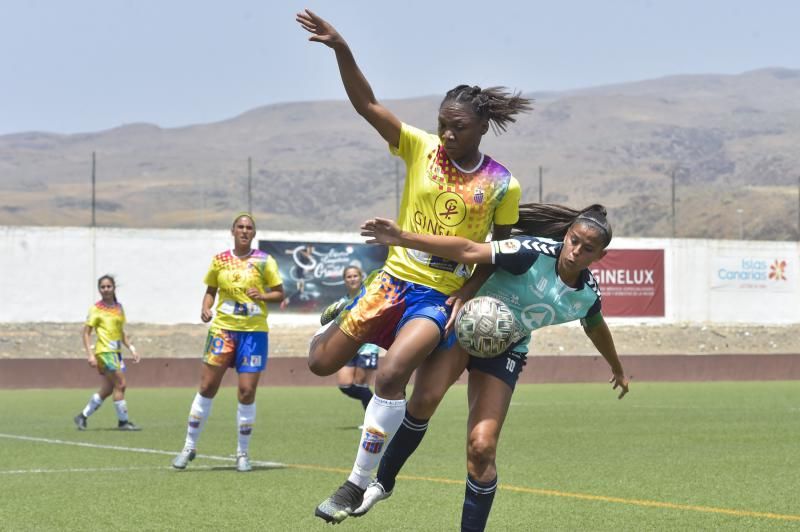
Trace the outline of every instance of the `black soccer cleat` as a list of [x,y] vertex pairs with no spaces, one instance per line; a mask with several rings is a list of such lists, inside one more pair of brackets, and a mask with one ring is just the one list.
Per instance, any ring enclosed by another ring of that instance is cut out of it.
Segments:
[[126,421],[119,421],[117,429],[124,431],[138,431],[142,429],[127,419]]
[[81,413],[78,414],[78,415],[73,418],[73,420],[77,428],[77,429],[82,431],[87,429],[87,418]]
[[315,516],[319,517],[329,523],[338,524],[344,520],[357,508],[361,505],[363,499],[364,489],[347,480],[343,485],[338,488],[331,496],[319,504],[315,510]]

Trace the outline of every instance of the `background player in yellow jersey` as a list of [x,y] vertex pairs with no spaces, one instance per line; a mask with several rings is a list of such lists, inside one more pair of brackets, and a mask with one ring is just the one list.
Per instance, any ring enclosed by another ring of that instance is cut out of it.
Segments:
[[[459,85],[447,93],[438,110],[438,135],[429,134],[404,123],[377,101],[346,42],[331,25],[308,10],[297,15],[297,22],[312,35],[309,40],[322,43],[334,50],[344,87],[355,110],[373,126],[390,147],[391,152],[404,160],[407,171],[398,224],[404,230],[416,233],[453,235],[482,243],[493,226],[493,239],[504,239],[510,234],[510,226],[517,222],[520,187],[507,168],[479,150],[481,139],[491,125],[496,132],[504,130],[517,113],[530,109],[529,101],[503,89]],[[363,494],[387,445],[406,418],[405,388],[412,373],[436,347],[447,347],[444,333],[462,302],[471,297],[492,271],[482,266],[470,278],[471,268],[446,258],[392,246],[383,269],[369,278],[360,294],[338,314],[334,325],[320,331],[311,342],[308,367],[319,376],[337,372],[364,343],[374,343],[388,350],[376,374],[375,393],[365,413],[364,425],[354,467],[346,482],[316,508],[315,515],[329,522],[341,522],[362,503]]]
[[[234,241],[233,249],[219,253],[213,259],[204,281],[207,287],[202,303],[201,318],[203,322],[213,321],[208,333],[199,388],[191,406],[184,448],[173,461],[172,465],[177,469],[185,469],[189,461],[195,459],[197,441],[211,411],[212,401],[216,395],[227,367],[235,367],[238,374],[238,399],[237,418],[238,422],[237,471],[246,472],[252,469],[248,453],[250,438],[256,415],[255,395],[260,375],[266,366],[268,351],[267,301],[278,303],[284,299],[284,290],[275,258],[251,246],[257,230],[251,214],[241,213],[235,218],[231,230]],[[210,309],[217,298],[215,317]]]
[[[112,394],[118,419],[118,429],[123,430],[140,430],[137,426],[129,420],[125,392],[126,388],[125,367],[121,353],[121,346],[125,345],[131,352],[134,362],[138,363],[140,358],[124,330],[125,316],[123,307],[117,300],[115,279],[108,274],[98,279],[98,289],[102,298],[90,308],[82,333],[82,340],[89,365],[97,369],[103,379],[100,390],[92,396],[86,406],[74,419],[77,428],[84,431],[87,427],[87,418],[98,409],[106,398]],[[94,329],[97,337],[95,348],[91,349],[91,334]]]

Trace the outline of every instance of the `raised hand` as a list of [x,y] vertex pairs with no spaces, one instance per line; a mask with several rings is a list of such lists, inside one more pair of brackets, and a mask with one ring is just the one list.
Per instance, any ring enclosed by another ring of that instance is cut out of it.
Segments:
[[296,21],[300,24],[302,28],[313,35],[309,38],[310,41],[319,42],[329,47],[334,48],[338,45],[345,44],[344,40],[334,27],[308,9],[303,10],[305,11],[296,14]]
[[402,245],[402,230],[392,219],[376,218],[365,221],[361,227],[361,235],[368,238],[367,243],[371,244]]
[[622,374],[613,374],[609,382],[613,384],[612,389],[620,388],[618,399],[622,399],[629,391],[629,383],[630,381],[628,377],[621,373]]

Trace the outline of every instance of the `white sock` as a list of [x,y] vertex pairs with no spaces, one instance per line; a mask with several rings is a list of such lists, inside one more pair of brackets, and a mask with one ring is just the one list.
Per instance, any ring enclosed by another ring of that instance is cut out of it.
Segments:
[[202,397],[198,391],[192,403],[188,420],[187,433],[184,448],[189,449],[196,449],[197,441],[211,412],[212,400],[214,399]]
[[373,472],[378,466],[387,446],[401,425],[405,415],[406,399],[394,400],[386,400],[374,394],[365,412],[364,425],[355,463],[348,480],[362,488],[366,488],[371,480]]
[[124,422],[128,421],[128,415],[127,404],[124,399],[119,401],[114,401],[114,405],[116,410],[118,419],[120,422]]
[[82,415],[87,418],[99,408],[102,404],[103,400],[98,393],[94,393],[82,412]]
[[237,408],[238,430],[238,436],[237,455],[242,454],[248,454],[249,443],[256,414],[256,404],[254,403],[248,405],[239,403]]

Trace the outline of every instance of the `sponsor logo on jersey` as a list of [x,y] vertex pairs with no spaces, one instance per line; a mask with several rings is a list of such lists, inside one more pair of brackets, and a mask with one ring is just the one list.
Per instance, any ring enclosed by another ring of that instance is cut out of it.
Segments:
[[473,199],[474,203],[478,204],[482,204],[484,199],[484,192],[482,188],[478,187],[476,187],[476,188],[473,195]]
[[544,293],[548,286],[549,282],[547,278],[541,278],[533,288],[534,293],[541,297],[545,294]]
[[449,227],[453,227],[458,225],[466,218],[466,207],[463,199],[457,193],[447,191],[440,194],[436,199],[434,207],[437,219],[442,224]]

